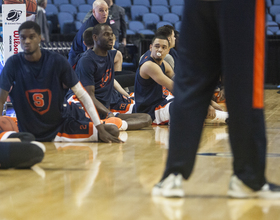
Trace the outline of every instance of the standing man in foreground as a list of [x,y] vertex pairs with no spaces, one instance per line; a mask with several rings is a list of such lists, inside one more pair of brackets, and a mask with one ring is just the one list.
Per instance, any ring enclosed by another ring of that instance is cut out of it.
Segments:
[[94,27],[96,25],[100,23],[104,23],[107,21],[108,15],[108,7],[107,3],[103,0],[97,0],[93,2],[92,9],[92,14],[87,21],[83,23],[81,27],[77,33],[74,39],[69,53],[69,57],[68,60],[72,67],[76,62],[75,58],[78,54],[83,53],[87,49],[85,45],[83,43],[83,37],[82,37],[85,30],[90,27]]
[[[67,141],[71,142],[76,141],[94,141],[101,140],[105,142],[121,142],[118,138],[118,128],[114,125],[109,125],[101,124],[99,116],[89,95],[84,89],[78,79],[75,72],[64,57],[57,53],[51,52],[40,48],[41,36],[40,27],[37,23],[30,21],[22,23],[18,30],[21,46],[24,52],[21,52],[12,56],[8,59],[0,76],[0,113],[3,109],[3,105],[7,99],[7,96],[10,95],[18,120],[19,131],[32,133],[38,141]],[[75,105],[71,105],[64,104],[65,96],[70,87],[77,97],[83,104],[90,118],[87,118]]]
[[229,197],[242,198],[256,197],[265,198],[280,198],[280,186],[268,183],[265,177],[266,147],[266,141],[263,109],[265,36],[265,0],[232,0],[210,1],[185,0],[184,14],[181,28],[179,44],[179,58],[178,67],[175,78],[174,93],[175,97],[171,111],[169,150],[166,167],[161,181],[153,187],[152,196],[183,197],[182,178],[188,179],[193,169],[204,120],[207,113],[207,108],[219,77],[219,69],[221,68],[225,81],[226,97],[230,120],[229,127],[230,142],[234,158],[233,165],[233,174],[230,180],[228,193]]

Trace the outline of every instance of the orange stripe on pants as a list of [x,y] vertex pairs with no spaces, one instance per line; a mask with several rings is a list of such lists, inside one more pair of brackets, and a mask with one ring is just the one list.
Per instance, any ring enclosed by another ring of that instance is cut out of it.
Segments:
[[265,63],[264,59],[265,51],[265,1],[263,0],[256,0],[255,22],[255,32],[254,53],[254,65],[253,92],[253,108],[260,108],[260,109],[264,107],[263,98],[264,100],[264,67]]

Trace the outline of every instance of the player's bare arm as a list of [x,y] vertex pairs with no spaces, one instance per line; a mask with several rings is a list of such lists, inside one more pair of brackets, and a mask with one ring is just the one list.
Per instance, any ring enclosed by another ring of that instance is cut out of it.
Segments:
[[122,67],[123,57],[121,52],[119,51],[117,51],[117,52],[114,59],[114,71],[122,71]]
[[165,73],[171,80],[174,76],[174,72],[171,66],[164,60],[163,61],[165,68]]
[[173,89],[173,81],[163,73],[160,67],[156,64],[150,61],[148,61],[143,64],[140,69],[140,74],[142,78],[146,79],[151,78],[160,85],[164,86],[165,87],[169,90],[172,91]]
[[106,115],[109,117],[113,117],[114,116],[113,113],[110,112],[101,102],[96,99],[95,94],[95,86],[91,85],[89,86],[85,86],[85,88],[92,100],[99,114]]
[[129,97],[129,95],[122,87],[117,81],[118,80],[114,79],[114,87],[118,92],[127,97]]

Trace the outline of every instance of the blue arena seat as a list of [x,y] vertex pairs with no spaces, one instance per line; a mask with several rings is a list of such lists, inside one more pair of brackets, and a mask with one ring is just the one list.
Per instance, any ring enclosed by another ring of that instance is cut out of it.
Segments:
[[127,14],[125,14],[125,22],[128,23],[129,19]]
[[269,12],[272,16],[276,16],[275,15],[280,13],[280,5],[272,5],[269,9]]
[[159,14],[157,15],[164,16],[162,15],[170,12],[168,7],[167,6],[159,5],[154,5],[152,6],[151,7],[151,12],[154,13]]
[[[266,34],[269,36],[273,36],[274,34],[272,31],[268,30],[267,30]],[[280,33],[280,32],[279,31],[279,33]],[[277,33],[276,32],[276,34],[277,34]]]
[[280,0],[274,0],[273,3],[273,5],[280,5]]
[[141,5],[132,5],[131,8],[131,16],[132,20],[142,20],[142,15],[146,13],[149,13],[149,8],[147,6]]
[[174,26],[175,27],[175,31],[176,29],[179,33],[180,31],[181,25],[181,21],[177,21]]
[[165,25],[169,25],[173,26],[172,23],[165,21],[161,21],[157,23],[157,30],[160,26],[161,27]]
[[62,4],[69,4],[69,0],[53,0],[53,4],[58,6]]
[[56,6],[53,4],[47,4],[45,11],[46,11],[46,15],[58,14],[58,10],[57,6]]
[[133,3],[133,5],[144,5],[148,7],[150,7],[150,1],[148,0],[134,0]]
[[92,11],[92,5],[88,4],[83,4],[78,6],[78,11],[81,12],[86,12],[86,13],[90,11],[91,9]]
[[80,21],[75,21],[75,25],[76,31],[78,31],[82,25],[82,22]]
[[[280,14],[276,14],[275,19],[275,21],[277,24],[278,26],[280,23]],[[266,25],[267,23],[267,27],[269,25],[273,25],[273,23],[274,21],[267,21]]]
[[174,24],[181,19],[179,17],[177,14],[171,13],[167,13],[162,16],[162,21],[168,21],[172,23],[173,24]]
[[266,21],[273,21],[273,19],[271,15],[270,14],[266,14]]
[[168,0],[151,0],[151,5],[160,5],[169,6],[168,2],[166,1]]
[[184,5],[184,0],[170,0],[169,3],[170,6],[177,5]]
[[273,21],[268,21],[266,24],[267,30],[269,30],[273,32],[274,33],[276,33],[279,29],[278,23]]
[[115,3],[117,5],[123,7],[129,7],[133,4],[131,4],[131,0],[116,0]]
[[183,12],[183,7],[185,6],[181,5],[175,5],[171,7],[171,12],[176,14],[180,16],[182,16]]
[[144,29],[145,29],[144,24],[140,21],[130,21],[128,24],[128,28],[133,31],[137,33],[139,30]]
[[139,30],[138,32],[139,34],[148,35],[154,35],[155,34],[152,30],[146,29],[142,29],[144,30]]
[[70,0],[70,3],[75,6],[77,7],[82,4],[86,4],[86,0]]
[[68,4],[63,4],[59,6],[60,13],[61,12],[68,12],[72,14],[73,15],[77,14],[77,9],[74,5]]
[[135,35],[135,32],[129,29],[127,29],[126,32],[127,35]]
[[156,29],[156,25],[160,20],[160,19],[159,15],[158,15],[154,13],[145,13],[142,18],[144,19],[142,19],[146,29],[156,30],[154,29]]
[[76,15],[76,19],[74,20],[78,21],[83,22],[84,19],[87,13],[85,12],[78,12]]
[[87,4],[88,4],[92,5],[95,0],[87,0]]
[[272,0],[266,0],[266,5],[267,7],[271,7],[272,5]]
[[64,24],[67,23],[72,23],[74,26],[75,27],[74,21],[74,17],[71,13],[67,12],[59,12],[58,15],[58,21],[60,26],[61,32],[61,34],[65,34],[69,32],[69,31],[64,28]]

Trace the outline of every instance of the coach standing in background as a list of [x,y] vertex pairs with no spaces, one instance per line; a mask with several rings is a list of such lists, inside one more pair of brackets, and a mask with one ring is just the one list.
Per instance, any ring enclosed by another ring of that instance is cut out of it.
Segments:
[[69,57],[68,60],[72,67],[76,62],[76,59],[77,55],[87,50],[86,46],[83,43],[83,33],[86,29],[90,27],[93,27],[97,24],[102,23],[108,23],[108,7],[107,3],[103,0],[97,0],[93,2],[92,13],[88,20],[87,21],[83,23],[81,27],[77,33],[74,39],[69,53]]
[[[120,38],[122,41],[120,42],[124,45],[122,46],[126,46],[126,35],[127,25],[125,19],[125,9],[113,3],[113,0],[103,0],[108,4],[109,10],[109,15],[108,17],[109,23],[112,29],[114,34],[116,37],[116,41],[114,46],[117,50],[119,48]],[[90,17],[92,12],[88,12],[83,21],[84,22],[86,22],[89,17]]]

